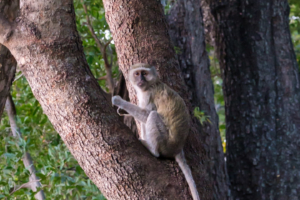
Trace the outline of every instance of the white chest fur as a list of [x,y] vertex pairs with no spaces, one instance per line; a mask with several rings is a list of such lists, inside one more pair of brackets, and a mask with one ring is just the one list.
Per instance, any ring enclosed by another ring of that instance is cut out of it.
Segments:
[[154,107],[152,106],[155,106],[149,103],[150,96],[149,92],[148,92],[137,90],[138,106],[141,108],[149,110],[153,110]]
[[145,109],[148,105],[149,104],[149,100],[150,96],[148,93],[149,92],[145,92],[139,91],[137,93],[138,102],[138,106]]

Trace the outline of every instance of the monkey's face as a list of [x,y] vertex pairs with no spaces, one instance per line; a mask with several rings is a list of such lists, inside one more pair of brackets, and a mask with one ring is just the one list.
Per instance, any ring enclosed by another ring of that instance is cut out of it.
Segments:
[[143,91],[147,90],[152,85],[157,81],[157,76],[154,68],[136,68],[138,69],[131,70],[130,73],[129,78],[131,82],[134,86],[136,86],[142,90]]

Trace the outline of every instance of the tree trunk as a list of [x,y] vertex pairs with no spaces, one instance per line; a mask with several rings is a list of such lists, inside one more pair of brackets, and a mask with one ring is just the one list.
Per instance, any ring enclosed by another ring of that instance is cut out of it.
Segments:
[[205,141],[204,145],[206,152],[209,152],[210,162],[207,169],[214,182],[214,194],[213,196],[215,200],[227,199],[229,186],[228,185],[228,179],[225,166],[224,156],[220,134],[218,127],[219,122],[214,103],[214,94],[210,71],[209,68],[209,59],[206,50],[203,21],[203,18],[201,6],[201,0],[177,0],[169,12],[168,19],[170,27],[170,34],[174,45],[178,51],[178,57],[180,68],[183,73],[184,78],[189,91],[189,97],[194,108],[195,107],[199,107],[206,115],[210,116],[211,123],[205,122],[201,127],[201,135],[201,140]]
[[[165,19],[162,7],[159,1],[151,0],[141,0],[127,1],[115,0],[117,1],[103,0],[106,13],[106,18],[113,36],[117,51],[119,66],[123,73],[127,82],[128,89],[130,98],[132,102],[137,102],[134,90],[128,80],[128,69],[133,64],[141,62],[152,64],[157,67],[161,79],[179,93],[185,100],[192,114],[193,106],[189,101],[189,96],[188,88],[185,84],[182,76],[180,70],[173,46],[171,44],[168,32],[166,19]],[[212,179],[208,176],[207,169],[209,164],[208,149],[204,149],[204,143],[210,141],[204,141],[203,138],[200,125],[197,119],[193,118],[193,122],[191,128],[190,135],[184,149],[186,153],[188,162],[192,169],[194,178],[199,192],[202,199],[212,199],[213,191]],[[171,175],[177,177],[179,169],[175,162],[164,161],[169,167],[177,170]],[[181,174],[180,179],[184,185],[185,191],[187,191],[187,185]]]
[[300,97],[299,80],[299,72],[289,30],[289,8],[287,0],[263,0],[259,1],[253,0],[232,1],[226,0],[210,0],[212,12],[218,24],[218,41],[220,61],[224,77],[224,86],[226,109],[226,122],[227,128],[226,132],[228,159],[228,171],[234,199],[271,199],[299,199],[300,193],[300,161],[299,157],[300,131],[300,122],[299,101]]
[[[9,94],[11,85],[14,77],[15,75],[17,63],[9,51],[6,47],[0,44],[0,121],[4,109],[8,94]],[[17,0],[2,0],[4,1],[0,1],[0,13],[6,17],[9,21],[13,21],[15,19],[19,4]]]
[[[185,180],[175,161],[156,160],[134,136],[130,130],[121,122],[108,101],[91,73],[87,64],[76,28],[74,8],[71,0],[62,1],[58,0],[49,1],[23,0],[21,4],[20,15],[14,23],[9,23],[0,12],[0,41],[10,50],[17,61],[24,75],[27,79],[35,96],[40,103],[45,113],[84,171],[99,188],[108,199],[190,199],[190,194]],[[200,194],[206,199],[210,199],[211,191],[211,184],[205,172],[203,164],[207,162],[206,153],[200,144],[200,138],[195,135],[200,134],[194,125],[189,140],[190,145],[186,145],[187,157],[194,173]],[[170,77],[178,91],[184,84],[175,72],[176,60],[160,60],[161,63],[169,63],[160,66],[166,66],[165,70],[161,68],[160,72],[166,80]],[[157,49],[163,50],[174,57],[174,51],[170,45],[164,46],[165,43],[158,43]],[[123,5],[128,10],[119,14],[129,14],[128,5],[123,4],[120,8],[120,3],[116,2],[117,8],[121,10]],[[140,32],[142,26],[128,29],[131,33],[136,31]],[[147,46],[139,45],[141,50]],[[153,0],[147,4],[157,3]],[[171,74],[163,74],[169,70]],[[143,35],[150,33],[145,30]],[[156,26],[153,31],[159,31]],[[162,27],[166,31],[164,22]],[[137,50],[138,46],[132,46]],[[165,20],[161,18],[160,23]],[[124,50],[117,47],[119,51]],[[121,64],[125,60],[120,60]]]

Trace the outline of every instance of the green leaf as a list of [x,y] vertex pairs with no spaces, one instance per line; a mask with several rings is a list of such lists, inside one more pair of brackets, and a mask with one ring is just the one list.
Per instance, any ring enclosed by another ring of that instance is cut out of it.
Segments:
[[8,158],[15,158],[17,156],[15,154],[11,153],[4,153],[4,156]]

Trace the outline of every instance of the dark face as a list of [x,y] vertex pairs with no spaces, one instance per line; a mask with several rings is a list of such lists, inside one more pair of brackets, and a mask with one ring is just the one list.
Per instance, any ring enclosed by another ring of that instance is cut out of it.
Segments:
[[156,75],[155,71],[152,70],[154,69],[143,68],[139,68],[141,69],[136,69],[131,72],[130,77],[130,81],[135,85],[141,89],[143,90],[147,90],[154,82],[155,84],[156,79]]

